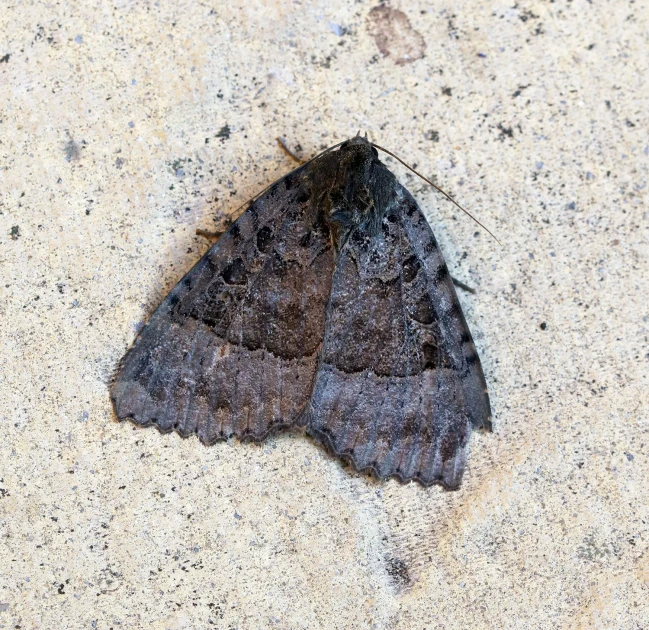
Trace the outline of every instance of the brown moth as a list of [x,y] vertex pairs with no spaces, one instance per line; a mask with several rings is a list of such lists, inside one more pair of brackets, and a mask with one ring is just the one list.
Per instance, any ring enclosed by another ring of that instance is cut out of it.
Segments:
[[195,433],[205,445],[232,437],[260,441],[271,431],[300,425],[335,455],[380,478],[393,477],[457,489],[462,479],[471,427],[491,430],[491,409],[480,361],[456,295],[454,285],[431,229],[414,199],[379,159],[374,145],[358,136],[332,148],[279,180],[257,198],[177,285],[152,316],[123,360],[110,392],[117,417],[185,436]]

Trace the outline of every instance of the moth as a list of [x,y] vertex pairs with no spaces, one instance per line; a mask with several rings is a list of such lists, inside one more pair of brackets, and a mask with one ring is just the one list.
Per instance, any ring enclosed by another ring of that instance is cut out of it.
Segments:
[[271,431],[301,426],[334,455],[381,479],[390,478],[456,489],[462,480],[471,428],[491,429],[491,409],[481,364],[455,292],[454,285],[431,228],[412,196],[383,164],[374,145],[359,135],[331,148],[274,183],[251,204],[161,303],[124,357],[110,391],[117,418],[185,436],[195,434],[207,445],[234,437],[261,442]]

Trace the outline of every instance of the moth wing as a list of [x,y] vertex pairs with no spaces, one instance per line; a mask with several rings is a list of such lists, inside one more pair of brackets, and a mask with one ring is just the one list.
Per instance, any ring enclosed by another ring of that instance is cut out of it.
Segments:
[[351,461],[357,470],[370,470],[380,478],[395,476],[404,481],[414,479],[427,486],[436,482],[450,489],[460,486],[471,426],[491,429],[489,401],[480,362],[445,263],[431,229],[411,195],[395,181],[396,201],[386,215],[378,234],[372,236],[367,229],[357,229],[342,248],[335,269],[320,363],[305,420],[308,432],[325,444],[333,453]]
[[324,313],[330,291],[333,261],[328,228],[310,205],[305,166],[277,182],[268,192],[254,202],[170,293],[148,321],[123,361],[110,392],[118,418],[128,418],[140,425],[155,424],[163,433],[175,429],[182,436],[196,433],[205,444],[233,436],[260,440],[273,428],[293,424],[310,396],[324,329]]

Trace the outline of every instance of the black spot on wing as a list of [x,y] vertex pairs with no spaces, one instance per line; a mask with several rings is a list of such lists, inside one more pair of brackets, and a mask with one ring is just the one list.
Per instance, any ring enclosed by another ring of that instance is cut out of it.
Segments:
[[439,349],[437,345],[433,344],[425,343],[422,347],[422,369],[426,370],[431,369],[435,369],[438,365],[439,353]]
[[240,236],[240,228],[238,224],[234,223],[230,228],[228,231],[230,235],[233,239],[238,240]]
[[273,232],[270,227],[264,226],[258,231],[256,241],[257,249],[262,253],[266,253],[271,245],[273,238]]
[[447,267],[446,264],[442,264],[437,270],[435,277],[435,281],[439,283],[443,282],[445,280],[449,277],[449,272]]
[[296,201],[299,203],[305,203],[310,199],[311,195],[311,191],[305,188],[296,196]]
[[424,248],[424,252],[427,256],[431,254],[437,249],[437,245],[434,239],[432,237],[425,243]]
[[403,262],[403,269],[402,273],[404,282],[409,283],[416,277],[419,270],[421,266],[416,256],[412,255]]
[[247,272],[243,261],[241,258],[237,258],[228,264],[223,271],[222,276],[226,283],[232,285],[244,285],[247,281]]
[[300,238],[299,243],[301,247],[307,247],[311,244],[312,238],[312,233],[313,232],[309,231]]
[[299,175],[295,174],[289,174],[291,175],[287,175],[284,179],[284,183],[287,191],[292,189],[295,185],[299,183],[300,179],[301,179]]
[[421,324],[430,324],[437,318],[429,296],[426,294],[419,298],[419,299],[409,310],[410,317]]

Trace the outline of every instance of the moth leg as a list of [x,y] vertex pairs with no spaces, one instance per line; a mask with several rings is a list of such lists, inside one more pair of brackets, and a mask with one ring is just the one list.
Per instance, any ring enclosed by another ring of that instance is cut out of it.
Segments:
[[452,280],[454,285],[459,288],[464,290],[472,294],[476,293],[475,289],[469,286],[453,277],[451,277]]
[[304,164],[306,160],[303,160],[297,156],[289,149],[281,138],[277,136],[276,141],[280,147],[288,157],[295,161],[299,164]]
[[197,236],[201,236],[210,240],[215,241],[226,232],[222,231],[209,231],[200,229],[196,229],[195,233]]

